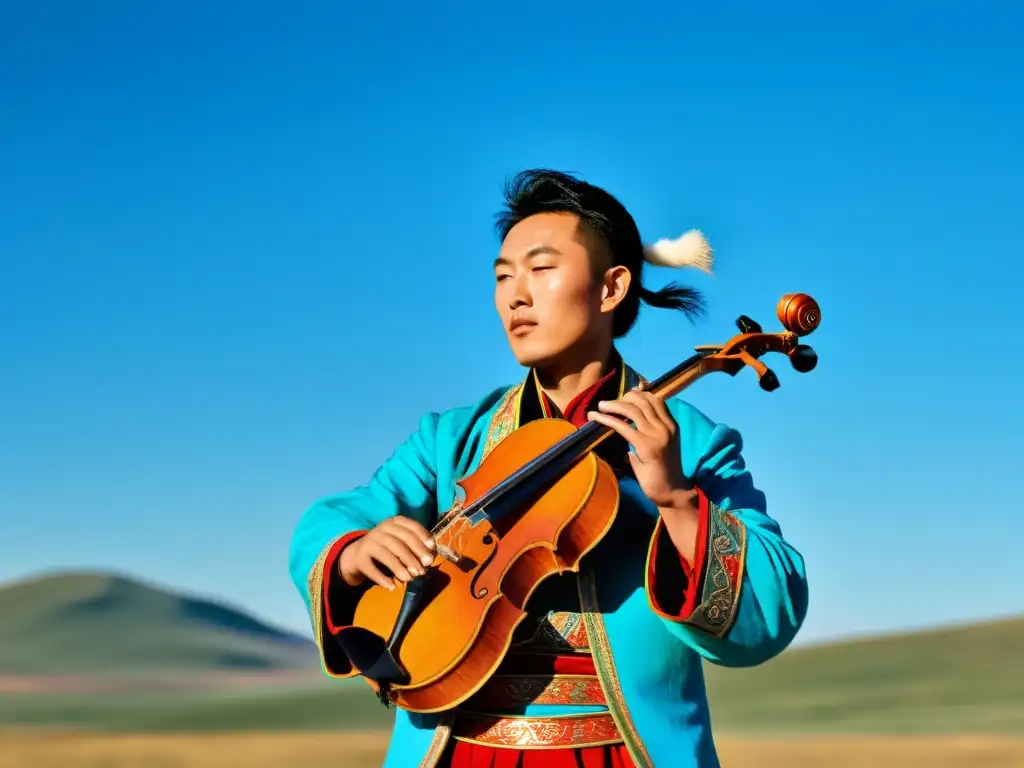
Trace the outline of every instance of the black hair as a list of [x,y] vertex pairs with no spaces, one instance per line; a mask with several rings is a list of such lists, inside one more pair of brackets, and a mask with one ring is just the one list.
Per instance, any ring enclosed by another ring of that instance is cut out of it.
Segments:
[[581,234],[593,238],[606,247],[614,265],[625,266],[631,272],[632,280],[626,296],[615,312],[613,323],[613,337],[619,338],[627,334],[637,320],[641,301],[653,307],[675,309],[684,312],[691,320],[705,313],[704,298],[698,290],[673,283],[657,291],[652,291],[642,286],[642,270],[645,263],[643,242],[634,219],[621,202],[605,190],[562,172],[546,169],[530,169],[519,173],[506,183],[504,191],[504,208],[496,215],[496,228],[502,241],[516,224],[533,215],[544,213],[569,213],[578,217]]

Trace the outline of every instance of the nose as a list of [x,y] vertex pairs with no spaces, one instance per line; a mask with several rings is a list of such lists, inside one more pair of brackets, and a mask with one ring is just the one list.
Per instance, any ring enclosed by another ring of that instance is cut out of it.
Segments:
[[529,306],[531,302],[531,298],[527,283],[526,275],[521,272],[512,278],[512,290],[509,299],[509,307],[513,311],[523,306]]

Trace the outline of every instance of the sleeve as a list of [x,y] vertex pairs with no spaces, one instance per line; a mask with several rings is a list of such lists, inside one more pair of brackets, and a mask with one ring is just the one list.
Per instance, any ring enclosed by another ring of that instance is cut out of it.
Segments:
[[[668,625],[670,632],[712,663],[735,667],[755,666],[778,655],[791,643],[802,625],[808,608],[808,588],[803,556],[784,538],[778,523],[767,514],[765,495],[756,488],[742,456],[742,437],[736,430],[713,422],[680,400],[673,403],[683,441],[684,471],[693,479],[707,504],[698,555],[703,547],[703,562],[695,563],[691,579],[673,592],[648,579],[648,598],[653,611]],[[673,562],[666,555],[666,549],[676,552],[659,521],[654,533],[648,555],[648,574]]]
[[429,414],[421,419],[419,427],[376,472],[367,484],[352,490],[318,500],[300,517],[292,537],[289,555],[289,569],[292,580],[305,602],[324,671],[332,677],[350,677],[355,674],[352,665],[332,636],[343,623],[349,619],[357,592],[340,580],[335,567],[341,550],[360,535],[385,519],[401,514],[416,520],[429,528],[436,517],[436,437],[439,418],[437,414]]
[[355,531],[340,538],[332,547],[324,563],[322,588],[324,625],[327,634],[334,635],[351,624],[357,602],[356,598],[364,591],[358,587],[353,587],[345,583],[341,576],[338,565],[343,550],[350,544],[362,537],[368,531]]
[[690,563],[678,552],[660,516],[651,539],[647,556],[646,585],[651,605],[659,616],[679,621],[690,618],[697,606],[700,594],[701,576],[704,572],[707,554],[708,528],[710,506],[706,495],[697,488],[699,502],[697,539],[694,562]]

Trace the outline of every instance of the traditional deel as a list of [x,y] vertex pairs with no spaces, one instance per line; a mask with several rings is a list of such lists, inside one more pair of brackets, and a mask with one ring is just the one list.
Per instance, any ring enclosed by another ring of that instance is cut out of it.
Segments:
[[[700,659],[729,666],[754,666],[781,652],[797,633],[806,613],[807,587],[802,557],[784,540],[744,464],[739,432],[713,422],[680,398],[670,398],[667,406],[679,425],[684,472],[701,491],[702,523],[696,563],[684,562],[661,525],[659,513],[632,478],[621,438],[607,440],[597,450],[617,471],[622,499],[614,528],[584,561],[579,577],[570,574],[546,580],[530,601],[531,617],[521,625],[508,654],[496,674],[455,711],[432,716],[398,710],[384,768],[490,765],[495,768],[555,765],[555,750],[566,758],[585,757],[586,766],[717,767]],[[351,618],[353,590],[333,575],[341,549],[388,516],[403,513],[432,529],[440,510],[450,509],[456,480],[475,470],[486,453],[512,431],[535,418],[558,416],[530,373],[520,385],[494,392],[474,406],[425,416],[414,434],[403,443],[365,486],[317,501],[302,517],[293,536],[290,563],[292,577],[307,603],[326,674],[336,677],[354,676],[352,666],[334,639]],[[642,380],[616,356],[614,371],[572,403],[561,416],[579,425],[595,399],[615,399]]]

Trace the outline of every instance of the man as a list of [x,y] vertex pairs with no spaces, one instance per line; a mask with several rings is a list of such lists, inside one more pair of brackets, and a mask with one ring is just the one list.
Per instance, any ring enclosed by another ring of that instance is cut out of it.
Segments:
[[372,582],[390,588],[421,573],[435,554],[429,529],[452,504],[455,481],[472,472],[499,440],[530,420],[554,416],[579,426],[595,419],[618,433],[597,450],[617,470],[622,498],[613,531],[583,561],[580,573],[550,578],[531,597],[529,620],[522,624],[498,672],[456,710],[427,716],[398,710],[385,768],[523,768],[596,768],[717,766],[700,661],[735,667],[761,664],[786,648],[804,621],[808,594],[802,558],[782,536],[744,464],[738,432],[714,423],[678,397],[665,401],[634,389],[642,379],[621,360],[614,343],[635,325],[641,302],[698,314],[703,306],[696,290],[673,286],[654,292],[641,286],[643,262],[709,267],[709,250],[698,233],[645,249],[631,214],[608,192],[562,173],[540,170],[521,173],[506,190],[506,206],[498,221],[502,244],[495,266],[495,303],[516,360],[529,370],[520,384],[493,392],[474,405],[427,416],[365,486],[317,501],[300,519],[291,545],[290,572],[310,611],[325,670],[336,678],[356,675],[336,638],[351,619],[354,594]]

